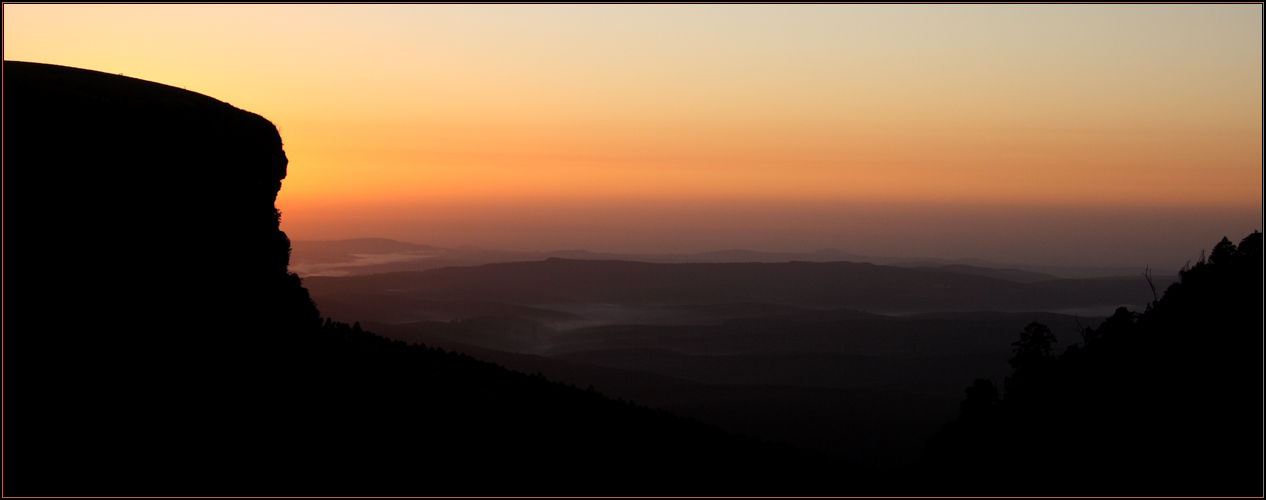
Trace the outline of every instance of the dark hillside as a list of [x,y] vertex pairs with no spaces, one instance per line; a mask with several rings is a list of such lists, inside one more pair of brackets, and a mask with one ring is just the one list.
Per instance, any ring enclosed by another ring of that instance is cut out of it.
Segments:
[[[273,204],[287,163],[276,127],[263,118],[203,95],[126,77],[66,67],[5,61],[4,66],[4,138],[6,255],[4,337],[4,495],[9,496],[433,495],[836,494],[863,492],[848,470],[831,467],[817,455],[724,433],[718,429],[434,349],[389,341],[344,324],[323,323],[297,276],[287,273],[289,246]],[[115,272],[85,275],[78,264],[84,257],[116,264]],[[189,261],[206,264],[194,274],[183,270]]]
[[1050,330],[1040,322],[1029,325],[1014,345],[1011,376],[1005,380],[1003,396],[988,380],[977,380],[968,390],[958,420],[946,425],[929,446],[924,466],[944,487],[936,492],[969,495],[1080,495],[1259,496],[1263,494],[1262,234],[1256,231],[1236,245],[1224,238],[1204,260],[1181,272],[1181,279],[1141,313],[1121,308],[1098,327],[1083,329],[1082,340],[1055,357]]

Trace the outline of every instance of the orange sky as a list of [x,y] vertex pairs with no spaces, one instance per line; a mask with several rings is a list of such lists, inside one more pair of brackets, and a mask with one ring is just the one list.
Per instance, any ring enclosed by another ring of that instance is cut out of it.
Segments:
[[[808,251],[820,246],[892,254],[911,250],[905,239],[838,222],[868,212],[893,234],[942,229],[923,255],[957,257],[994,255],[1014,229],[980,214],[1045,214],[1052,232],[996,259],[1083,263],[1106,245],[1123,248],[1115,261],[1176,260],[1226,235],[1238,238],[1262,225],[1262,5],[727,5],[369,5],[4,5],[4,58],[88,68],[182,86],[258,113],[278,124],[292,165],[278,201],[284,228],[294,240],[381,236],[422,243],[540,249],[584,247],[608,251],[689,251],[731,248]],[[1178,240],[1163,258],[1111,239],[1140,224]],[[1077,249],[1044,252],[1056,241],[1081,242]]]

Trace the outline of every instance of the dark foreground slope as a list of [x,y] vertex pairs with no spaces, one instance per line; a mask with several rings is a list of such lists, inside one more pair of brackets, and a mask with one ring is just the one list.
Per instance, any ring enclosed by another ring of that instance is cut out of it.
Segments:
[[940,494],[983,495],[1058,495],[1259,496],[1263,494],[1262,234],[1256,231],[1236,245],[1224,238],[1212,251],[1209,259],[1181,272],[1181,279],[1141,313],[1120,309],[1096,329],[1084,329],[1082,342],[1057,357],[1052,354],[1050,330],[1034,322],[1016,344],[1003,398],[988,380],[978,380],[969,389],[958,420],[946,425],[929,446],[924,466]]
[[[68,496],[197,495],[720,494],[854,494],[864,492],[848,471],[831,467],[815,455],[726,434],[709,427],[433,349],[388,341],[343,325],[322,322],[297,277],[286,272],[289,246],[273,204],[287,165],[279,135],[268,120],[205,96],[150,82],[74,68],[4,62],[5,139],[4,494]],[[103,276],[80,273],[83,258],[115,263],[115,270]],[[179,262],[208,262],[196,275],[185,272]],[[78,241],[105,242],[93,249],[76,246]]]

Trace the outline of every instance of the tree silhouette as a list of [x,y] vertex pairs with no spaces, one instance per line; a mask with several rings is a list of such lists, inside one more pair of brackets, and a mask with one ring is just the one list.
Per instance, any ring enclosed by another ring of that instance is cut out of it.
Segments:
[[1034,322],[1025,327],[1020,336],[1020,340],[1013,343],[1013,356],[1009,361],[1010,366],[1017,371],[1046,363],[1054,359],[1050,353],[1053,345],[1058,342],[1047,326]]
[[1005,379],[1004,384],[1009,396],[1013,396],[1019,387],[1042,377],[1054,359],[1051,353],[1052,345],[1056,343],[1056,339],[1047,326],[1034,322],[1026,326],[1020,335],[1020,340],[1013,343],[1013,356],[1009,359],[1009,363],[1013,370],[1013,374]]
[[[969,388],[958,419],[946,424],[928,446],[923,466],[931,481],[946,485],[937,494],[1044,495],[1197,495],[1260,496],[1262,492],[1262,233],[1254,231],[1235,246],[1225,237],[1194,265],[1180,270],[1180,278],[1141,314],[1120,307],[1096,328],[1084,328],[1085,344],[1072,346],[1056,358],[1050,352],[1055,339],[1044,325],[1030,324],[1013,344],[1012,375],[1006,379],[1006,394],[992,405],[988,386],[980,379]],[[1049,472],[1062,468],[1070,472],[1053,482]],[[977,480],[984,471],[997,480],[986,482]]]

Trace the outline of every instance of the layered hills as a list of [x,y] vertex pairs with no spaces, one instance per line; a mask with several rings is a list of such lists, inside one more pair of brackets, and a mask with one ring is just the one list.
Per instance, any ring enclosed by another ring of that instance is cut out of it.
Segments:
[[[386,293],[423,299],[479,300],[538,306],[600,303],[659,305],[762,303],[818,308],[846,308],[896,314],[935,311],[1055,311],[1097,307],[1108,312],[1120,305],[1141,305],[1154,298],[1144,277],[1021,281],[941,269],[911,268],[848,262],[668,264],[621,261],[603,261],[551,258],[543,261],[506,263],[346,277],[310,276],[305,283],[317,295]],[[1166,278],[1158,278],[1162,286],[1173,281]]]
[[392,338],[466,352],[525,372],[543,372],[552,379],[587,386],[722,426],[728,430],[816,449],[832,457],[889,468],[916,462],[938,427],[955,412],[964,387],[977,377],[1003,379],[1012,342],[1025,325],[1036,320],[1052,326],[1063,346],[1076,343],[1078,324],[1089,325],[1121,305],[1143,305],[1153,297],[1146,278],[1018,281],[947,270],[839,262],[741,263],[653,263],[550,258],[542,261],[492,264],[348,277],[310,276],[304,280],[323,312],[341,320],[359,319],[372,330]]
[[687,254],[612,253],[581,250],[564,250],[540,252],[496,250],[473,247],[446,248],[402,242],[384,238],[358,238],[343,240],[315,241],[302,240],[294,242],[292,270],[300,275],[344,276],[407,271],[419,271],[443,267],[480,265],[491,263],[537,261],[553,258],[577,260],[608,260],[656,263],[733,263],[838,262],[842,261],[906,267],[938,268],[947,271],[983,275],[1024,282],[1064,278],[1071,279],[1134,276],[1140,271],[1134,268],[1009,265],[973,258],[961,259],[915,258],[865,255],[828,248],[805,253],[787,252],[765,252],[737,249]]

